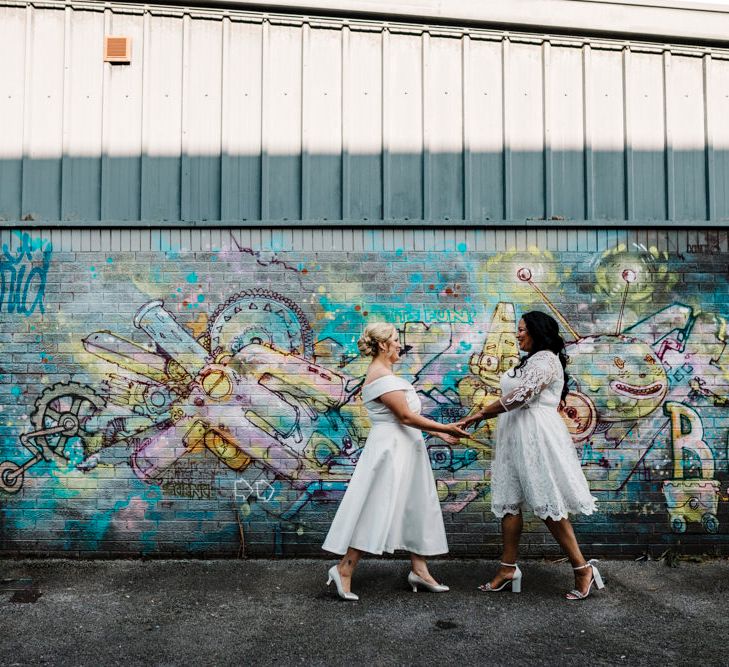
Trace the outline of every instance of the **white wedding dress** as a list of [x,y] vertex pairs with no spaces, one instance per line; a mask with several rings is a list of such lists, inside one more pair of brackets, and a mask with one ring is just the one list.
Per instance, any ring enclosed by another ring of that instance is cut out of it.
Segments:
[[544,350],[534,353],[522,368],[509,370],[501,376],[502,404],[507,411],[499,415],[491,472],[491,500],[493,513],[500,519],[507,514],[517,514],[527,506],[541,519],[561,520],[571,513],[590,514],[596,510],[596,499],[591,494],[568,430],[558,412],[564,380],[564,373],[559,359],[553,352]]
[[389,374],[363,386],[362,399],[373,424],[347,489],[322,547],[326,551],[341,555],[350,547],[373,554],[391,553],[399,549],[426,556],[446,553],[448,549],[442,515],[428,453],[420,430],[400,424],[388,407],[375,399],[388,392],[400,390],[406,392],[406,399],[411,410],[420,414],[421,403],[412,385],[404,379]]

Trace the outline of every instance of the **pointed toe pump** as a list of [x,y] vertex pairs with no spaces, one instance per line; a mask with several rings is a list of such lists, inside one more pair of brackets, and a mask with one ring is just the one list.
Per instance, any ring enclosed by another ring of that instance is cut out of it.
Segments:
[[513,593],[521,593],[522,572],[516,563],[513,564],[500,562],[500,566],[514,568],[514,572],[512,577],[505,580],[499,587],[492,587],[490,582],[478,587],[482,592],[498,592],[504,590],[508,585]]
[[407,579],[408,583],[412,588],[413,592],[417,592],[419,587],[434,593],[442,593],[450,590],[448,586],[441,584],[432,584],[426,581],[411,571],[409,572]]
[[327,587],[334,581],[339,597],[342,599],[350,601],[355,601],[359,600],[359,596],[351,592],[344,591],[342,581],[337,566],[335,565],[328,570],[328,574]]
[[604,582],[600,573],[596,566],[599,561],[592,559],[585,564],[572,569],[575,571],[581,570],[590,567],[592,572],[592,576],[588,587],[585,593],[583,593],[577,589],[574,589],[565,595],[566,599],[572,601],[586,599],[590,594],[594,583],[598,590],[604,588]]

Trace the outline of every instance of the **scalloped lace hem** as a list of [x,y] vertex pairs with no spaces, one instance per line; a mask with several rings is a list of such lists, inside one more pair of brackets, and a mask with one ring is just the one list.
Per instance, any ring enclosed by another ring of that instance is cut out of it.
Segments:
[[[531,508],[533,513],[539,518],[543,520],[550,519],[557,521],[568,518],[570,514],[577,514],[590,515],[598,511],[596,503],[597,499],[593,497],[590,502],[584,503],[569,507],[548,504]],[[497,518],[501,519],[507,514],[512,514],[517,515],[522,513],[522,505],[528,508],[529,506],[524,503],[517,503],[515,504],[502,504],[496,506],[492,505],[492,512]]]

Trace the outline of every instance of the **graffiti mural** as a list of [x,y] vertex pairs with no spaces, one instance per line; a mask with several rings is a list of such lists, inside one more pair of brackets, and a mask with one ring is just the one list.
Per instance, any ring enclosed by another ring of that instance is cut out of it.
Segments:
[[47,276],[52,254],[51,243],[43,240],[34,240],[26,233],[19,233],[18,238],[19,242],[17,248],[11,250],[5,242],[0,257],[0,312],[30,316],[38,309],[41,313],[45,310],[43,301]]
[[[597,540],[626,521],[643,527],[641,538],[620,544],[636,550],[693,534],[729,548],[728,458],[729,356],[726,352],[729,282],[715,251],[680,256],[645,247],[621,244],[588,254],[536,249],[472,254],[463,246],[446,253],[383,251],[375,253],[265,253],[242,247],[201,253],[175,249],[153,253],[75,253],[73,260],[53,260],[50,249],[23,237],[19,251],[3,250],[3,308],[25,316],[10,324],[9,353],[0,364],[3,418],[0,428],[0,495],[4,503],[2,531],[6,548],[43,534],[48,551],[237,553],[243,540],[251,553],[290,554],[315,552],[359,458],[369,427],[359,396],[367,364],[356,352],[356,340],[367,321],[386,319],[398,326],[404,353],[398,371],[414,383],[428,416],[443,421],[457,420],[498,397],[499,376],[518,362],[516,326],[521,313],[534,307],[553,313],[561,324],[570,360],[570,390],[562,412],[602,513],[583,521]],[[479,553],[471,542],[458,543],[466,524],[495,522],[488,512],[493,421],[456,447],[429,436],[426,443],[444,513],[449,513],[454,552]],[[691,287],[710,284],[711,294]]]

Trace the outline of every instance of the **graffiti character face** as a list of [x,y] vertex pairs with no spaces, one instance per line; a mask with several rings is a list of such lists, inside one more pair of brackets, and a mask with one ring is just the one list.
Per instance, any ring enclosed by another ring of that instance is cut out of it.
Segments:
[[636,338],[623,335],[588,336],[566,346],[570,359],[569,371],[577,383],[579,390],[593,401],[601,421],[620,421],[645,417],[660,406],[668,391],[668,381],[664,368],[650,346]]

